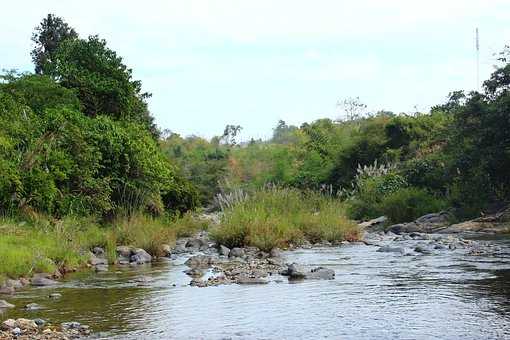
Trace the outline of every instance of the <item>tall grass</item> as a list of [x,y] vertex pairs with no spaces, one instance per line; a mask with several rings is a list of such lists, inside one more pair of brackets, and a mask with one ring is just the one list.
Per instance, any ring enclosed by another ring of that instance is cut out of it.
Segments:
[[269,250],[275,247],[287,247],[290,243],[299,244],[306,240],[313,242],[325,240],[332,242],[359,238],[359,231],[356,225],[345,217],[345,210],[342,202],[333,198],[312,192],[301,192],[295,189],[267,188],[255,192],[246,199],[225,210],[220,226],[211,232],[216,241],[229,247],[244,246],[250,245],[265,250]]
[[124,217],[118,217],[108,224],[104,225],[92,218],[67,217],[60,220],[53,220],[39,215],[26,218],[22,221],[0,216],[0,285],[6,277],[14,278],[27,277],[39,272],[54,273],[57,269],[64,272],[68,270],[78,268],[85,265],[89,258],[89,252],[95,247],[101,247],[105,249],[108,260],[112,264],[116,259],[116,246],[121,245],[126,245],[144,249],[152,255],[157,256],[163,255],[163,244],[172,245],[177,237],[190,235],[197,231],[208,228],[208,223],[195,217],[191,212],[176,218],[156,218],[140,214],[136,214]]

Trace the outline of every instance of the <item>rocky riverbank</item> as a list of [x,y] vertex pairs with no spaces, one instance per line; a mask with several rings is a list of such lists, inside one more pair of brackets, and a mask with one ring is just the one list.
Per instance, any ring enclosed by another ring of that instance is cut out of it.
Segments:
[[30,319],[19,318],[15,320],[11,319],[5,320],[0,326],[0,339],[14,339],[23,340],[27,339],[42,340],[61,340],[74,339],[87,336],[91,334],[91,331],[88,326],[75,322],[61,323],[63,324],[57,326],[51,325],[46,325],[45,321],[41,319],[30,320]]
[[[275,248],[268,253],[255,247],[231,248],[215,243],[205,231],[191,237],[178,239],[174,247],[164,245],[161,251],[165,258],[186,264],[184,272],[189,278],[188,285],[195,287],[206,287],[224,285],[260,285],[300,280],[335,280],[335,271],[321,266],[306,266],[288,260],[288,252]],[[454,253],[472,256],[499,254],[502,250],[490,242],[469,239],[454,233],[443,233],[450,228],[448,213],[439,213],[424,216],[411,223],[384,227],[385,218],[381,218],[359,224],[364,230],[364,236],[361,242],[343,242],[336,244],[325,242],[314,244],[307,243],[287,249],[337,247],[348,246],[375,247],[377,253],[389,253],[393,256],[432,256],[442,254]],[[84,336],[90,333],[90,329],[75,322],[66,323],[59,325],[48,325],[41,320],[9,319],[1,325],[0,338],[13,339],[64,339]],[[14,307],[9,301],[9,296],[29,285],[37,287],[58,287],[62,273],[37,274],[29,279],[7,280],[0,289],[0,296],[6,300],[0,300],[0,313]],[[116,268],[145,266],[158,260],[143,249],[126,246],[120,246],[116,248],[117,254]],[[96,247],[89,254],[89,266],[96,272],[112,271],[104,249]],[[38,304],[30,303],[23,308],[28,311],[38,310]],[[52,299],[59,299],[61,294],[49,291],[47,296]]]

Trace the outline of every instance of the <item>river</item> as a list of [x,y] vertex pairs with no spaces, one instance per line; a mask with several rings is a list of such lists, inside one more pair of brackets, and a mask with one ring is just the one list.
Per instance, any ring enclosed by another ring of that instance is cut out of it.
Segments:
[[[2,314],[3,319],[10,317],[41,318],[52,323],[75,321],[92,326],[94,338],[123,339],[420,339],[510,339],[510,239],[502,238],[489,241],[501,248],[496,254],[478,256],[468,255],[463,250],[436,252],[432,255],[403,256],[397,253],[377,252],[378,247],[362,245],[300,249],[283,253],[287,262],[296,262],[308,266],[324,266],[335,270],[335,280],[289,282],[285,277],[273,277],[267,285],[226,285],[202,288],[189,286],[190,279],[185,273],[184,256],[147,266],[134,268],[113,268],[105,273],[82,272],[70,275],[56,288],[32,288],[21,291],[8,301],[19,307]],[[38,303],[42,309],[29,312],[19,308],[29,303]],[[61,293],[62,297],[56,300],[48,298],[49,293]]]

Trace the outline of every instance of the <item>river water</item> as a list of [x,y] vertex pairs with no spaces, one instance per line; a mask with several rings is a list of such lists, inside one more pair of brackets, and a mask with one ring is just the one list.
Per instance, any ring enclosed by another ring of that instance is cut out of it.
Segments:
[[[284,253],[287,262],[296,262],[309,266],[322,266],[335,269],[336,280],[289,282],[284,277],[273,277],[270,283],[265,285],[230,285],[202,288],[188,286],[190,278],[183,273],[185,257],[166,261],[141,268],[112,269],[106,273],[82,273],[69,276],[60,286],[51,288],[33,288],[22,291],[8,301],[19,307],[1,316],[2,320],[11,317],[41,318],[52,323],[75,321],[92,326],[96,338],[132,339],[424,339],[510,339],[510,238],[490,241],[502,248],[496,255],[472,256],[461,250],[438,252],[433,255],[404,256],[400,254],[377,252],[378,247],[361,245],[304,249]],[[29,303],[38,303],[43,309],[29,312],[19,308]],[[55,300],[49,299],[48,295],[55,292],[62,293],[62,298]]]

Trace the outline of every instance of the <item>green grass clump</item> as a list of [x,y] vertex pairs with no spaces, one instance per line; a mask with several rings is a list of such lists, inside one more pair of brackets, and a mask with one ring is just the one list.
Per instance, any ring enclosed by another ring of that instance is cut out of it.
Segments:
[[345,217],[345,210],[342,203],[336,199],[311,192],[303,193],[294,189],[271,188],[257,191],[246,200],[238,203],[224,212],[220,226],[212,231],[212,236],[218,242],[229,247],[246,246],[254,246],[267,251],[275,247],[286,247],[290,244],[298,244],[306,240],[313,242],[324,240],[335,242],[350,239],[358,239],[359,231],[356,225]]
[[59,220],[53,220],[40,215],[34,215],[26,218],[21,222],[17,220],[6,218],[0,218],[0,283],[7,278],[29,277],[36,273],[53,273],[57,270],[64,272],[84,266],[89,258],[88,252],[95,247],[101,247],[105,249],[107,257],[110,263],[114,263],[116,259],[116,246],[124,245],[142,248],[152,255],[158,256],[163,255],[163,244],[172,245],[177,237],[188,235],[207,228],[207,223],[188,213],[180,217],[169,219],[160,217],[156,218],[141,214],[115,218],[109,225],[102,225],[95,219],[91,217],[87,218],[69,216]]

